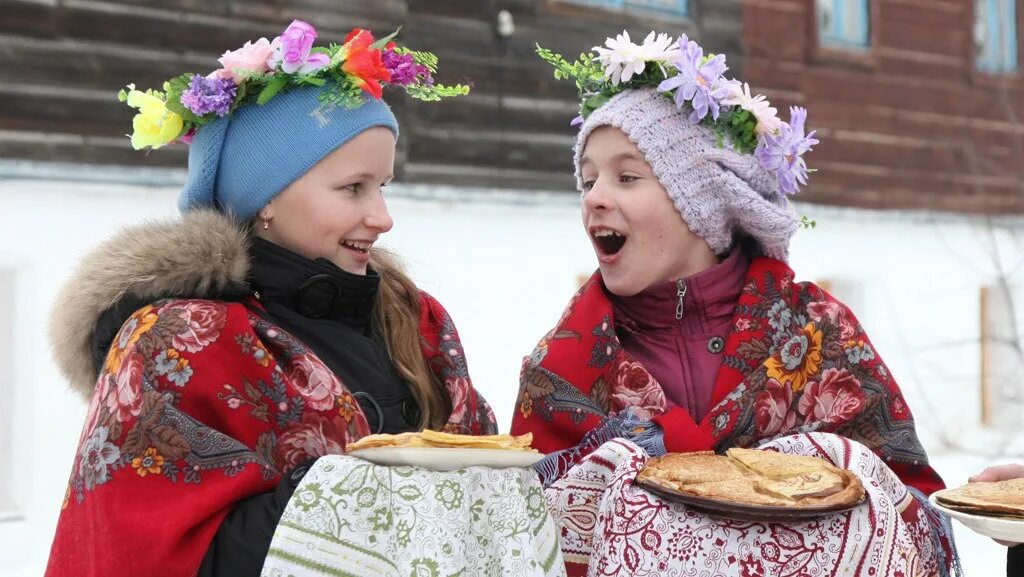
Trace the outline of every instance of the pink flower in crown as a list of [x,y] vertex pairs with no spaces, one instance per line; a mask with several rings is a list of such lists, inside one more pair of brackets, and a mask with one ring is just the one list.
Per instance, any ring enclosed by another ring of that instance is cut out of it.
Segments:
[[317,36],[315,28],[306,22],[295,19],[284,32],[271,43],[273,51],[267,62],[271,69],[279,68],[284,72],[290,74],[307,74],[312,73],[330,64],[330,57],[322,53],[311,53],[313,43]]
[[191,128],[184,134],[178,138],[178,142],[188,145],[191,145],[194,139],[196,132],[195,127]]
[[266,38],[261,38],[255,42],[246,42],[240,49],[225,52],[219,60],[223,68],[214,71],[211,75],[220,78],[228,78],[239,84],[250,77],[268,72],[271,68],[267,65],[275,49]]

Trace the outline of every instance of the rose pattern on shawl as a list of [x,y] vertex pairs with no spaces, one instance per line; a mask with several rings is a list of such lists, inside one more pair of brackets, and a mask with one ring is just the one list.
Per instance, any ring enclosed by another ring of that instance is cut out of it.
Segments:
[[629,407],[633,407],[641,418],[650,419],[652,415],[664,412],[666,405],[666,399],[662,388],[640,362],[626,360],[620,363],[616,372],[615,386],[611,392],[612,410],[617,412]]
[[305,413],[300,422],[292,425],[282,433],[278,440],[277,449],[280,466],[282,470],[288,470],[309,459],[329,454],[340,454],[344,453],[346,442],[345,434],[346,424],[339,415],[332,418],[313,413]]
[[114,375],[106,375],[98,381],[106,386],[103,393],[107,410],[115,417],[118,422],[124,423],[139,415],[142,408],[142,383],[144,376],[143,358],[140,354],[133,352],[128,352],[126,362],[122,362],[119,371]]
[[452,401],[452,411],[449,422],[461,422],[466,414],[468,406],[468,401],[471,387],[469,381],[461,377],[447,379],[445,383],[447,390]]
[[[324,406],[330,419],[314,432],[307,421],[280,444],[280,432],[268,431],[260,435],[258,446],[240,456],[236,449],[228,449],[221,463],[216,455],[206,454],[201,458],[232,476],[249,463],[259,463],[267,476],[276,465],[275,449],[281,449],[287,463],[318,452],[342,452],[346,441],[369,433],[359,407],[344,419],[340,415],[349,406],[334,407],[335,399],[355,400],[344,390],[336,397],[323,375],[330,374],[323,363],[309,355],[303,345],[248,311],[241,313],[239,320],[248,320],[248,332],[223,336],[228,307],[237,305],[214,301],[173,300],[138,310],[122,327],[98,376],[69,485],[80,503],[87,492],[110,479],[119,462],[140,473],[158,475],[177,483],[183,472],[186,482],[200,482],[204,468],[188,462],[191,440],[224,435],[180,415],[177,405],[180,396],[192,390],[211,396],[207,361],[194,365],[195,353],[205,354],[223,340],[224,347],[241,338],[253,342],[263,351],[266,344],[281,352],[281,365],[260,362],[259,358],[244,355],[260,375],[270,377],[250,382],[244,379],[237,388],[229,383],[215,384],[214,391],[229,390],[226,407],[237,410],[243,403],[252,409],[246,413],[260,423],[269,423],[272,412],[281,431],[300,423],[305,411],[315,410],[310,405]],[[301,363],[300,376],[313,375],[312,384],[307,378],[288,380],[284,371],[293,373],[289,359]],[[162,392],[160,376],[166,376],[173,392]],[[109,462],[116,452],[118,462]],[[307,395],[313,402],[303,402]]]
[[345,390],[339,379],[321,362],[315,362],[307,355],[293,357],[290,368],[287,372],[288,376],[294,383],[296,388],[309,407],[314,410],[323,411],[331,409],[335,404],[337,399]]
[[792,410],[794,395],[792,388],[774,379],[769,379],[764,390],[756,398],[754,404],[755,418],[759,434],[766,436],[774,435],[783,430],[791,429],[794,425],[797,417],[796,412]]
[[865,400],[865,395],[858,379],[845,368],[832,368],[824,370],[819,381],[809,381],[798,404],[798,410],[807,423],[820,422],[835,425],[847,422],[859,413]]
[[812,320],[819,324],[826,321],[839,328],[839,338],[843,340],[848,340],[856,334],[856,328],[849,318],[844,308],[838,302],[832,301],[819,301],[808,304],[807,308],[808,314]]
[[191,300],[193,301],[178,301],[184,304],[174,304],[161,311],[161,314],[176,314],[184,324],[183,329],[172,337],[172,346],[177,349],[195,353],[208,346],[218,338],[226,320],[225,308],[212,301]]

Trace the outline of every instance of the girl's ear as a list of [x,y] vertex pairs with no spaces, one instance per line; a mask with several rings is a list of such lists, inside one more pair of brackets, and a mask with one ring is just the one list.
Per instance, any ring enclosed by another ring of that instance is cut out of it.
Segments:
[[258,212],[258,218],[263,221],[268,221],[274,218],[273,199]]

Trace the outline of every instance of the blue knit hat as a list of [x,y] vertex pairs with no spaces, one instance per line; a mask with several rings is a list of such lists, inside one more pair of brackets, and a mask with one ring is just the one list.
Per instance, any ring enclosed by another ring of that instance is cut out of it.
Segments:
[[118,99],[139,112],[133,117],[132,147],[156,149],[175,142],[190,143],[187,179],[177,204],[182,212],[200,208],[213,208],[243,223],[253,218],[261,208],[330,153],[370,127],[387,127],[398,137],[398,125],[393,113],[381,97],[385,86],[402,90],[409,96],[429,103],[470,93],[470,87],[462,84],[446,85],[434,81],[438,60],[434,53],[411,50],[392,41],[398,31],[376,41],[368,29],[354,28],[341,44],[315,47],[317,32],[311,24],[296,19],[274,40],[261,39],[225,53],[218,61],[222,67],[208,74],[185,73],[164,82],[161,90],[138,89],[132,83],[118,93]]
[[178,208],[183,212],[199,208],[214,208],[241,223],[253,218],[260,209],[332,151],[367,129],[380,126],[391,129],[397,138],[399,130],[396,118],[383,100],[367,97],[362,105],[354,108],[326,105],[318,99],[325,87],[306,87],[280,94],[263,105],[241,107],[231,115],[210,122],[197,131],[189,151],[187,179],[179,197]]

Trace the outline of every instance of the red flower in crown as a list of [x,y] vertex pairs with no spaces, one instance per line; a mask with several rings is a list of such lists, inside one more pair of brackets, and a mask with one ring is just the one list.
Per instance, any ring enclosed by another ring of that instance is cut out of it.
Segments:
[[358,86],[378,100],[382,97],[382,82],[388,82],[391,78],[390,71],[384,66],[381,50],[370,48],[374,41],[371,31],[357,27],[345,38],[343,49],[345,56],[341,69]]

